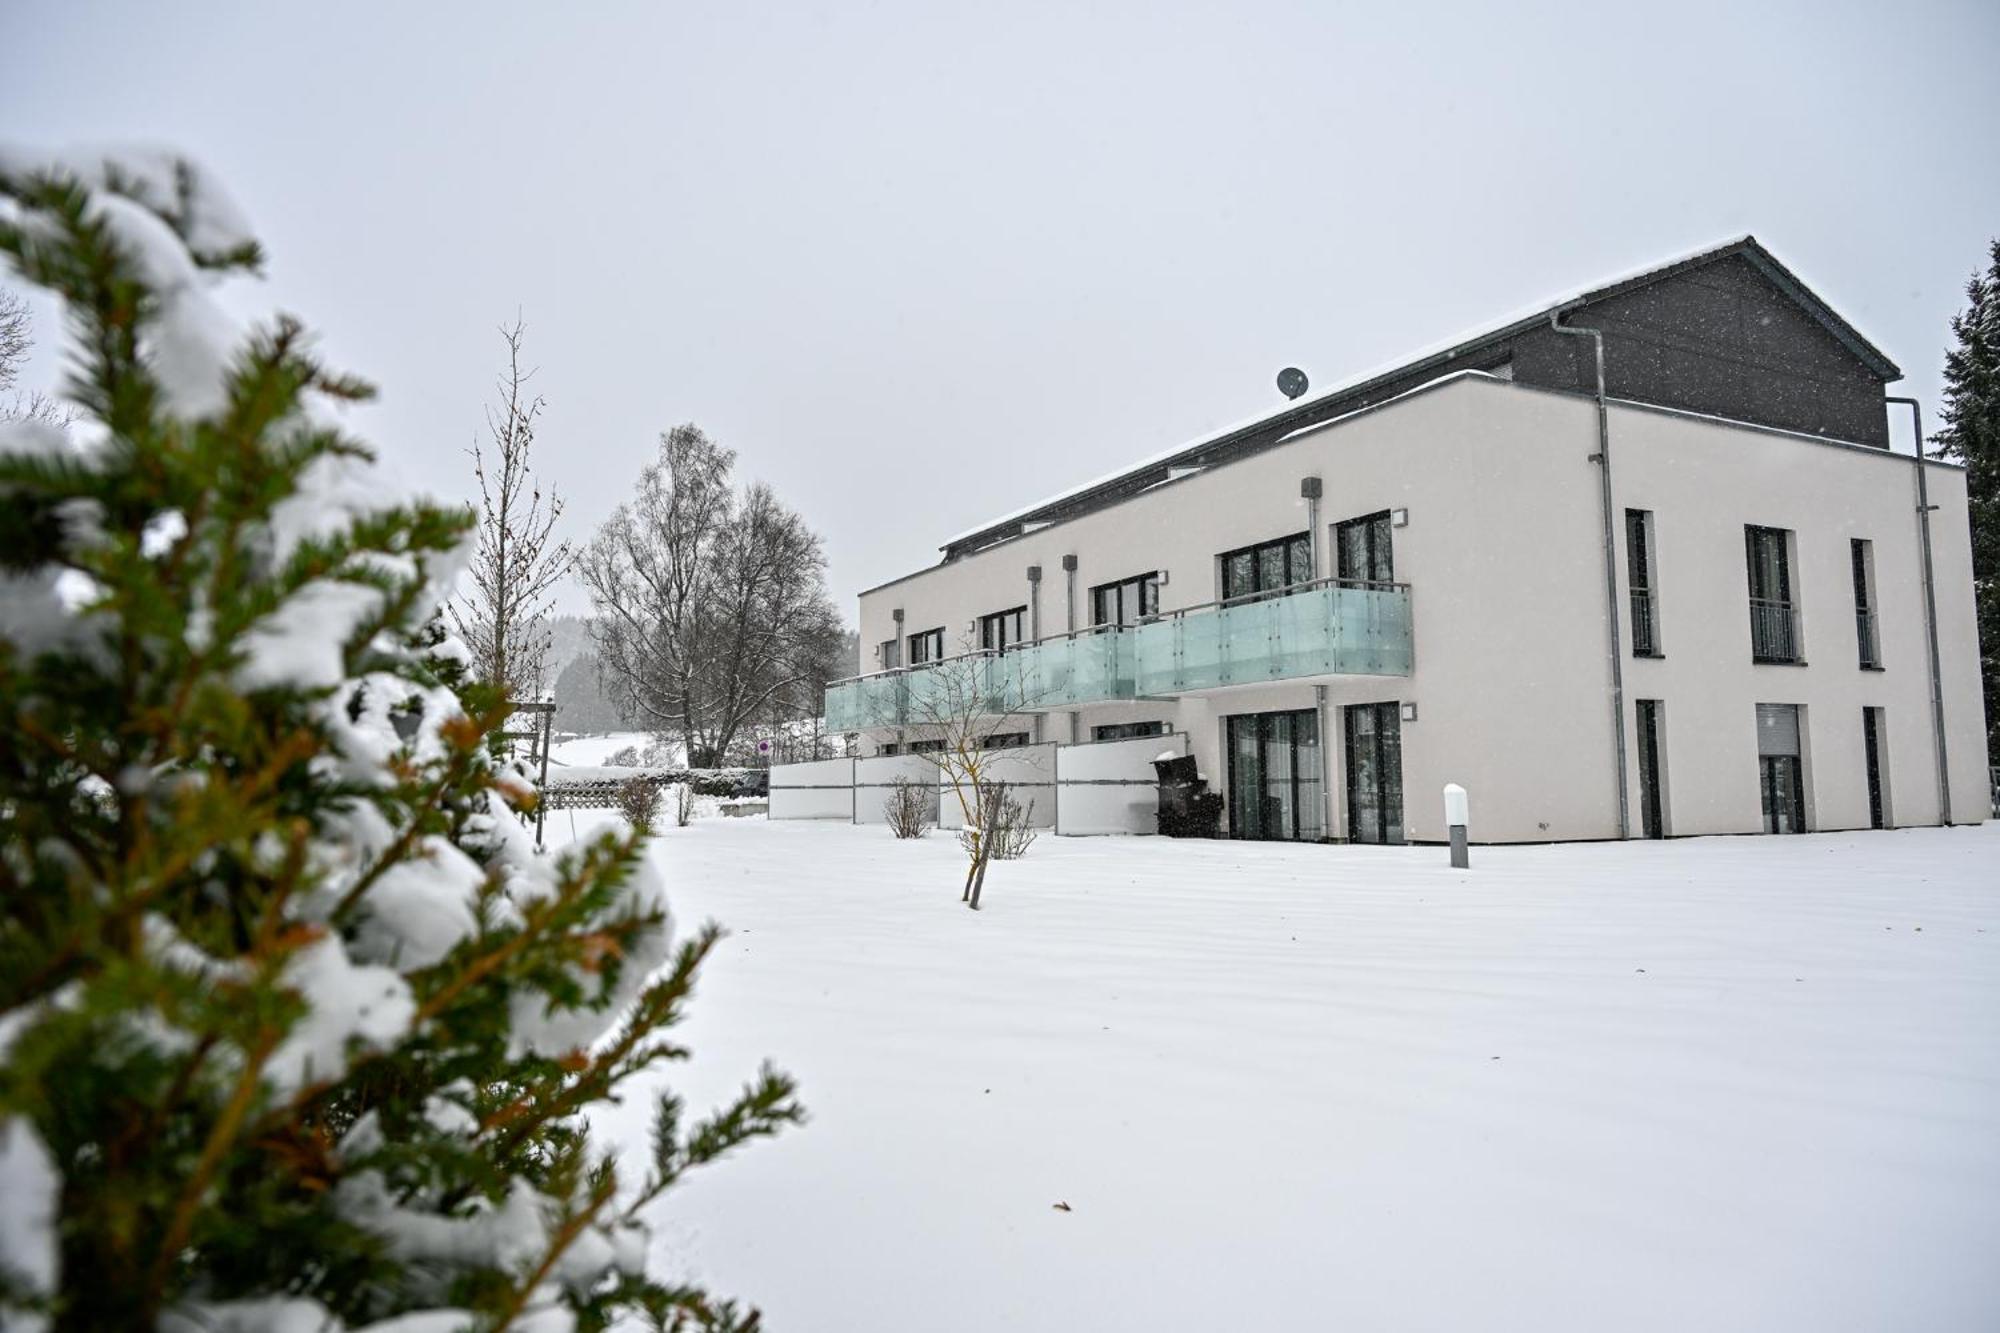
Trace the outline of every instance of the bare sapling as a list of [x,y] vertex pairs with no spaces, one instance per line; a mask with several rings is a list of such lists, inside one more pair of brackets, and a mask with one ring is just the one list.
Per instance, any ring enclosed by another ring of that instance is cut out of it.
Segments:
[[[1021,727],[1045,693],[1023,652],[992,652],[976,648],[968,637],[957,656],[912,671],[911,711],[918,724],[920,753],[938,768],[942,786],[948,786],[963,818],[961,840],[968,862],[960,901],[973,910],[979,910],[987,867],[1001,840],[994,835],[1007,816],[993,801],[992,793],[1003,786],[996,736]],[[1022,851],[1027,845],[1014,839]]]
[[477,678],[503,689],[516,702],[538,698],[544,687],[551,636],[549,625],[556,587],[578,560],[573,544],[553,538],[564,507],[552,491],[546,495],[531,469],[531,454],[545,400],[527,390],[534,371],[520,363],[525,326],[518,320],[499,331],[507,349],[508,365],[497,384],[498,405],[487,409],[488,443],[469,448],[480,495],[476,508],[477,544],[469,575],[469,592],[449,605],[453,626],[470,651]]

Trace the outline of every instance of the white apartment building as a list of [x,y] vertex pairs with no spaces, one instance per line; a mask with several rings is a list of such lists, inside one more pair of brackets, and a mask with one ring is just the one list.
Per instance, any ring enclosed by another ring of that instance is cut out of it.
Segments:
[[864,677],[828,685],[828,722],[877,756],[925,746],[925,682],[972,660],[992,678],[993,743],[1068,747],[1159,735],[1186,747],[1225,802],[1228,836],[1368,842],[1443,841],[1440,788],[1455,781],[1471,792],[1473,842],[1502,842],[1871,828],[1984,820],[1989,811],[1964,472],[1888,450],[1896,366],[1748,236],[1538,309],[1389,371],[1325,391],[952,539],[940,563],[860,594]]

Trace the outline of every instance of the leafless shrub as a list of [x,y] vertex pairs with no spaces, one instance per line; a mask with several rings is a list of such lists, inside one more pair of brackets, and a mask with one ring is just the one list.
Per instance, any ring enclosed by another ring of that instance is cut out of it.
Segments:
[[969,856],[979,856],[982,835],[985,841],[985,852],[990,859],[1009,860],[1021,858],[1039,835],[1030,823],[1034,806],[1031,798],[1024,806],[1012,796],[1005,782],[989,781],[981,790],[981,815],[977,827],[968,826],[960,832],[959,841]]
[[888,824],[897,839],[921,838],[928,832],[933,822],[929,806],[929,786],[898,778],[884,806]]
[[636,747],[628,745],[612,753],[605,758],[603,765],[611,767],[638,767],[640,757]]
[[651,828],[658,814],[662,796],[657,784],[643,777],[636,777],[621,784],[618,795],[619,809],[628,822],[638,829],[646,830]]

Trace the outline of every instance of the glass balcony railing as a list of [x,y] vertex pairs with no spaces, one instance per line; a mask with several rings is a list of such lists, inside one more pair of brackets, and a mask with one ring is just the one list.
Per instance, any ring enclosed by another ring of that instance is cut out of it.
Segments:
[[1050,638],[1010,651],[993,660],[997,687],[1008,701],[1010,711],[1045,711],[1134,697],[1132,634],[1113,625]]
[[995,653],[982,651],[927,664],[830,683],[826,690],[827,725],[831,730],[848,731],[908,725],[961,716],[1041,712],[1133,697],[1132,635],[1113,626],[1057,636]]
[[837,732],[916,725],[959,716],[1029,714],[1150,696],[1167,696],[1223,686],[1342,674],[1409,675],[1413,661],[1409,588],[1400,584],[1365,584],[1328,580],[1246,599],[1168,612],[1133,627],[1103,627],[1044,639],[999,653],[979,652],[928,664],[835,682],[826,687],[827,727]]
[[1175,695],[1208,688],[1327,675],[1408,675],[1414,666],[1409,586],[1332,581],[1303,585],[1275,594],[1167,613],[1138,627],[1135,637],[1135,685],[1139,695]]
[[908,716],[909,671],[894,670],[830,683],[825,692],[826,726],[833,731],[857,731],[902,725]]

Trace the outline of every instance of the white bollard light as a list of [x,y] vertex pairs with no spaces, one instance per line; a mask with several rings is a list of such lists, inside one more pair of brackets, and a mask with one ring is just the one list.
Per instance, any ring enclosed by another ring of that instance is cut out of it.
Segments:
[[1443,790],[1445,817],[1450,839],[1450,863],[1453,868],[1469,868],[1469,856],[1467,833],[1469,804],[1466,791],[1459,783],[1446,784]]

